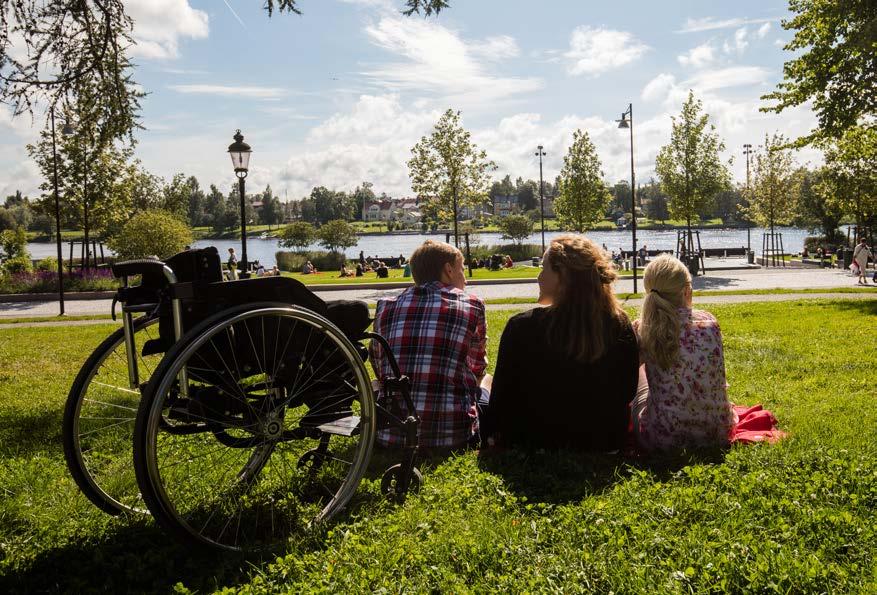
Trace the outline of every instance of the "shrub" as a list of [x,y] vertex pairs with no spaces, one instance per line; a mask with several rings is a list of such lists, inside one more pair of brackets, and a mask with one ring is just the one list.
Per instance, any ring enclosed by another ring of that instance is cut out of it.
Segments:
[[53,257],[46,257],[38,262],[36,265],[36,271],[57,272],[57,259]]
[[309,260],[320,271],[333,270],[338,271],[341,265],[347,261],[346,257],[342,254],[337,252],[315,251],[296,252],[282,251],[278,251],[275,255],[275,259],[280,270],[291,272],[300,272],[303,264]]
[[473,259],[487,258],[493,254],[508,254],[515,261],[522,261],[530,259],[537,256],[542,256],[541,246],[534,244],[508,244],[504,245],[496,245],[472,247],[470,251]]
[[26,273],[32,271],[32,263],[30,257],[25,255],[26,256],[18,256],[6,260],[3,264],[3,268],[8,274],[13,275],[20,273]]
[[[57,276],[57,271],[36,271],[34,272],[21,272],[7,275],[0,280],[0,293],[50,293],[58,291]],[[119,282],[114,278],[110,269],[106,268],[99,268],[86,271],[76,271],[64,274],[64,283],[65,291],[95,291],[114,290],[118,288]]]
[[531,219],[524,215],[509,215],[501,220],[500,227],[503,233],[502,239],[512,239],[516,244],[521,245],[525,239],[531,235],[534,223]]
[[5,230],[0,233],[0,256],[9,259],[14,259],[20,257],[25,257],[29,259],[29,254],[26,247],[27,241],[26,230],[22,227],[18,227],[14,230]]
[[839,247],[849,247],[847,244],[846,237],[842,234],[838,233],[832,239],[826,239],[825,236],[809,236],[804,239],[804,246],[809,252],[814,253],[821,246],[831,252],[833,252]]
[[184,249],[186,245],[192,242],[192,236],[190,228],[178,219],[166,212],[153,210],[140,213],[131,218],[123,227],[119,233],[108,241],[108,245],[122,259],[145,258],[153,256],[160,258],[166,258]]

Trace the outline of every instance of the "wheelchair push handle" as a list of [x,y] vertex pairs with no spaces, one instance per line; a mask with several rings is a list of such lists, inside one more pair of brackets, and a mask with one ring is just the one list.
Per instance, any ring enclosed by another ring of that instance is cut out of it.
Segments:
[[111,269],[116,278],[121,278],[152,273],[156,275],[162,274],[170,284],[176,283],[177,279],[172,270],[163,261],[148,259],[137,259],[112,264]]

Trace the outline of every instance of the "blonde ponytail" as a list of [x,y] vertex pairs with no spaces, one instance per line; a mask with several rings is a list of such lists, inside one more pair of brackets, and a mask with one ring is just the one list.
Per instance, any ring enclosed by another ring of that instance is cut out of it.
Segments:
[[685,291],[691,280],[690,274],[681,261],[669,255],[662,255],[651,262],[644,271],[643,281],[646,292],[640,322],[640,345],[646,360],[655,363],[665,370],[669,368],[677,361],[679,349],[680,320],[676,309],[685,306]]

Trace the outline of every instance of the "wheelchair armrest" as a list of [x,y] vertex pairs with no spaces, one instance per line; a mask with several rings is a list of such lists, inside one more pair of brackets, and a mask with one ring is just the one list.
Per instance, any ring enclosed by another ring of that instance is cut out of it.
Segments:
[[[158,277],[163,276],[167,277],[169,271],[172,276],[174,274],[167,268],[164,262],[158,260],[146,259],[138,259],[113,264],[111,268],[114,276],[118,278],[137,275],[150,275]],[[169,280],[171,282],[175,282],[175,277],[173,281]]]

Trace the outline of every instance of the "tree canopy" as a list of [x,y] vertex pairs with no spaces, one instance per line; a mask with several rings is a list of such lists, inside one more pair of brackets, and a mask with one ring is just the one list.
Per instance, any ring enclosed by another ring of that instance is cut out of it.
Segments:
[[528,217],[524,215],[513,214],[505,217],[500,220],[499,226],[503,233],[502,238],[511,240],[520,245],[532,233],[534,222]]
[[317,232],[317,236],[321,244],[331,252],[342,251],[346,248],[357,245],[358,240],[355,228],[346,221],[342,219],[335,219],[321,226]]
[[582,233],[602,219],[610,200],[610,195],[604,184],[600,161],[595,148],[587,133],[577,129],[573,136],[573,142],[564,158],[564,164],[560,176],[560,192],[554,203],[555,214],[562,226]]
[[775,91],[761,97],[774,103],[761,111],[780,112],[788,108],[811,102],[818,119],[818,129],[798,140],[801,144],[828,138],[840,138],[846,130],[867,119],[877,117],[877,3],[872,0],[789,0],[789,8],[796,15],[782,24],[786,30],[795,31],[793,39],[785,46],[786,50],[796,53],[795,57],[784,64],[784,78]]
[[748,219],[773,230],[774,225],[790,224],[797,212],[798,185],[801,177],[797,174],[791,149],[787,147],[789,140],[779,133],[772,136],[765,135],[764,143],[757,150],[754,158],[751,189],[748,198],[748,205],[744,211]]
[[490,173],[496,169],[496,164],[487,158],[486,153],[471,142],[470,133],[462,127],[459,111],[448,110],[441,116],[430,136],[425,136],[411,149],[412,157],[408,162],[409,174],[412,188],[421,200],[424,213],[433,213],[439,218],[453,221],[455,244],[459,245],[459,235],[457,222],[459,210],[463,207],[474,208],[485,201],[490,183]]
[[280,244],[282,247],[295,248],[299,250],[303,250],[313,243],[316,238],[316,231],[312,224],[302,221],[296,221],[284,227],[280,233]]
[[671,216],[686,220],[690,236],[691,221],[712,202],[717,193],[730,186],[730,173],[725,163],[721,161],[720,154],[725,147],[709,120],[709,114],[702,113],[702,102],[690,91],[678,117],[672,117],[672,128],[670,142],[660,149],[656,159],[655,170],[661,182],[661,188],[669,197],[668,204]]

